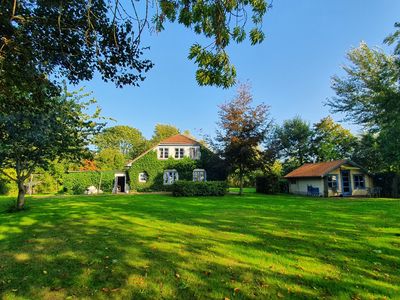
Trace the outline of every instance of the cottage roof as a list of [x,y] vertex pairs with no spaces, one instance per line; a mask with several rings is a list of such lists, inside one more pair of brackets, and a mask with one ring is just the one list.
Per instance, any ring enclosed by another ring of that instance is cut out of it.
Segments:
[[323,177],[333,170],[339,167],[344,164],[348,164],[359,168],[365,170],[355,163],[349,160],[335,160],[333,161],[325,162],[311,163],[307,163],[287,174],[284,178],[288,178],[311,177]]
[[198,145],[199,143],[195,140],[185,135],[179,134],[172,136],[160,141],[159,145]]

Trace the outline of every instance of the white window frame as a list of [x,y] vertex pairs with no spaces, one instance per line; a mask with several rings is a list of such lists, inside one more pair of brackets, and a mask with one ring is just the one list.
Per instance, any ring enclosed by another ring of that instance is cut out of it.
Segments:
[[180,159],[184,157],[184,148],[175,148],[175,157],[176,159]]
[[200,151],[199,147],[190,147],[189,150],[189,155],[191,159],[196,159],[194,160],[201,158],[199,156]]
[[[202,169],[194,169],[193,172],[193,181],[203,182],[207,181],[206,170]],[[200,175],[201,174],[203,175]]]
[[168,159],[169,157],[169,148],[165,147],[160,147],[159,150],[159,158],[162,159]]
[[164,170],[163,177],[163,184],[166,185],[172,185],[174,182],[179,180],[179,175],[177,171],[178,170],[172,169],[168,170]]
[[[141,183],[146,183],[148,180],[148,176],[147,172],[140,172],[138,176],[138,181]],[[145,179],[142,177],[145,176]]]

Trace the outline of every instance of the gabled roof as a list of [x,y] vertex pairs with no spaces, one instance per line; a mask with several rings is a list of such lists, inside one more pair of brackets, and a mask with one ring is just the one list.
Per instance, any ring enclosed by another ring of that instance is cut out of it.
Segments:
[[323,177],[333,170],[339,167],[344,164],[349,164],[359,168],[365,171],[362,167],[353,162],[349,160],[333,160],[335,161],[323,162],[313,163],[309,163],[305,164],[289,173],[284,178],[289,178],[310,177]]
[[192,138],[189,137],[185,135],[179,134],[172,136],[165,139],[159,142],[159,145],[199,145],[199,142],[198,142]]
[[130,167],[132,164],[134,162],[148,153],[156,148],[160,145],[200,145],[200,143],[194,139],[182,134],[179,134],[172,136],[165,139],[161,141],[160,142],[141,154],[132,160],[131,160],[126,163],[126,167]]

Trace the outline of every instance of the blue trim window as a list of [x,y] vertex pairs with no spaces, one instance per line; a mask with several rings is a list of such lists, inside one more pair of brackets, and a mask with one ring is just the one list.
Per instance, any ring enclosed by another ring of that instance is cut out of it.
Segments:
[[353,174],[354,185],[355,189],[365,189],[365,176],[362,174],[355,174],[354,176]]
[[337,189],[338,187],[338,175],[328,175],[327,178],[328,184],[328,188],[331,189]]

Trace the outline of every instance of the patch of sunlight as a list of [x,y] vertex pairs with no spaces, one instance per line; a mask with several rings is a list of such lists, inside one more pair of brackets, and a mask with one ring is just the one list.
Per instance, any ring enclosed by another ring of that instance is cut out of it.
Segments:
[[65,289],[51,290],[53,289],[47,288],[46,288],[39,293],[39,297],[38,298],[46,300],[57,300],[66,299],[67,296],[66,291]]
[[14,255],[15,260],[20,261],[18,262],[23,262],[28,260],[30,259],[30,255],[27,253],[18,253]]
[[0,233],[21,233],[24,231],[18,227],[4,226],[0,226]]
[[25,226],[29,226],[34,224],[38,222],[38,221],[29,217],[23,217],[19,223],[20,225]]
[[298,259],[297,268],[307,273],[315,275],[323,276],[327,276],[331,278],[339,279],[340,275],[340,270],[336,267],[333,265],[325,263],[313,258],[302,256],[298,256]]
[[134,286],[138,288],[146,288],[148,284],[147,274],[146,272],[145,276],[137,274],[133,274],[128,276],[127,281],[127,285]]
[[2,234],[0,234],[0,240],[4,240],[6,237],[6,235]]

